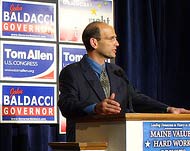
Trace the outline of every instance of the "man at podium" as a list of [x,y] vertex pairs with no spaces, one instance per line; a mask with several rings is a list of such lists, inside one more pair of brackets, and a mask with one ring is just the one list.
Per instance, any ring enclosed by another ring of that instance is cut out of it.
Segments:
[[61,72],[59,78],[59,87],[60,93],[58,102],[58,106],[62,114],[67,120],[67,141],[75,141],[75,119],[79,117],[96,114],[106,115],[107,114],[119,114],[131,112],[145,113],[173,113],[177,114],[182,113],[190,113],[190,111],[183,108],[179,108],[171,107],[163,103],[153,99],[141,93],[135,89],[129,81],[123,69],[115,64],[106,62],[107,59],[112,59],[116,57],[116,50],[119,45],[117,40],[117,36],[113,27],[105,23],[101,22],[93,22],[88,24],[84,30],[82,35],[82,39],[87,52],[79,62],[71,64],[65,67]]

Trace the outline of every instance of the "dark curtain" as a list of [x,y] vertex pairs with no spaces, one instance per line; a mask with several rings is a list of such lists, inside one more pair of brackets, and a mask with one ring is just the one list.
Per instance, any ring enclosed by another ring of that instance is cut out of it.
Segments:
[[25,124],[1,124],[0,127],[0,150],[3,151],[52,151],[50,147],[48,146],[48,142],[63,141],[65,141],[65,137],[64,135],[60,135],[58,129],[58,125],[49,125],[35,124],[31,125]]
[[[190,107],[190,93],[188,92],[190,84],[190,79],[189,81],[190,74],[189,70],[190,60],[188,57],[190,56],[189,47],[190,49],[188,38],[189,40],[190,23],[188,22],[190,11],[190,0],[115,0],[114,6],[115,8],[115,27],[120,45],[117,53],[116,64],[117,64],[124,68],[130,80],[134,85],[136,87],[144,93],[159,100],[171,105],[181,107]],[[58,124],[53,124],[51,125],[47,124],[41,125],[37,124],[33,125],[23,124],[0,124],[0,151],[52,151],[48,146],[48,142],[57,141],[65,141],[65,135],[58,135]]]
[[116,63],[124,68],[130,80],[134,85],[137,88],[142,92],[169,105],[180,107],[190,108],[190,95],[189,91],[190,81],[190,72],[189,68],[190,62],[189,55],[190,57],[190,47],[189,42],[190,24],[188,20],[190,12],[190,0],[133,0],[119,1],[115,1],[115,16],[116,20],[115,25],[117,35],[120,42],[120,46],[117,53]]

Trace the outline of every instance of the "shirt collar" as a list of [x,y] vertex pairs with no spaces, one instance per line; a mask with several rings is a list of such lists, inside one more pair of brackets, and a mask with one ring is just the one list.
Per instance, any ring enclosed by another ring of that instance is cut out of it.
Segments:
[[86,59],[87,57],[87,61],[90,65],[94,71],[100,75],[102,71],[103,66],[105,69],[105,63],[102,65],[99,64],[89,57],[87,55]]

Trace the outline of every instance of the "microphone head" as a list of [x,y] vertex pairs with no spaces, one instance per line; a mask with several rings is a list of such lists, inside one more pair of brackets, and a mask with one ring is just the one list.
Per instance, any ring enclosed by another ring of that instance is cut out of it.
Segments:
[[116,71],[115,69],[114,74],[120,77],[123,77],[123,73],[121,69],[117,70]]
[[129,84],[129,82],[124,72],[122,71],[124,70],[119,69],[117,70],[116,71],[115,69],[114,74],[122,78],[126,81],[127,84]]

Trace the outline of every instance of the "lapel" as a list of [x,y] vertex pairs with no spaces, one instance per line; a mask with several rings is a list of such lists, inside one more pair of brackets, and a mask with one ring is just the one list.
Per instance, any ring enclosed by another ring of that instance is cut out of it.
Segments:
[[88,82],[91,87],[96,94],[100,101],[103,101],[101,100],[105,99],[105,95],[101,85],[97,76],[89,64],[86,60],[86,56],[85,56],[81,59],[80,63],[80,67],[81,65],[82,72],[85,78]]

